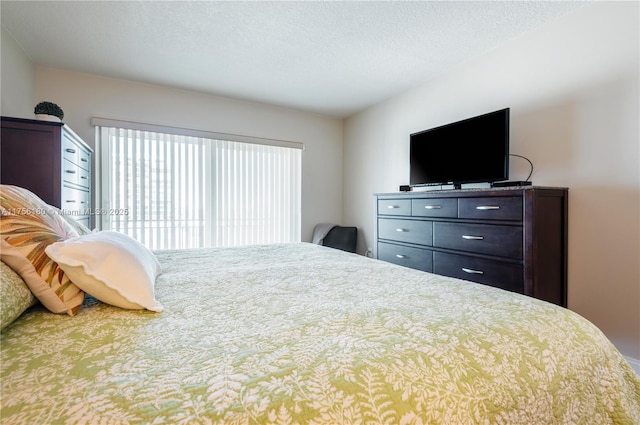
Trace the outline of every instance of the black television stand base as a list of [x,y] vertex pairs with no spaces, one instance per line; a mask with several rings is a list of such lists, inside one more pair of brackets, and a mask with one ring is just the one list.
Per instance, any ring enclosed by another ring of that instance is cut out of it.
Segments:
[[531,186],[533,182],[527,181],[499,181],[497,182],[493,182],[491,183],[491,187],[512,187],[516,186],[518,187],[527,186]]

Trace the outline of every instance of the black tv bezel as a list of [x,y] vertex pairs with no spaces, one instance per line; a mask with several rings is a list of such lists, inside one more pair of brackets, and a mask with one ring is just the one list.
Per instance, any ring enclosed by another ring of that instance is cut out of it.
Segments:
[[[410,177],[410,187],[420,187],[452,185],[456,188],[460,188],[462,184],[479,183],[491,183],[501,181],[509,180],[510,135],[510,108],[501,109],[449,123],[410,134]],[[414,162],[412,155],[412,146],[415,137],[430,132],[466,123],[470,121],[482,119],[482,118],[499,113],[506,114],[503,121],[505,128],[503,168],[502,176],[498,177],[482,177],[467,179],[457,180],[425,182],[421,183],[411,183],[412,178],[411,172]]]

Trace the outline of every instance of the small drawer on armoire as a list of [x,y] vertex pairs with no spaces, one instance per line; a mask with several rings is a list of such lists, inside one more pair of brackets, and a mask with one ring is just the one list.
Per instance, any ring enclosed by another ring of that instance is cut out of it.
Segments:
[[459,214],[459,218],[478,219],[503,220],[522,220],[523,216],[523,198],[519,197],[497,197],[459,198],[458,202]]
[[62,138],[62,155],[64,159],[86,170],[90,170],[91,166],[90,161],[91,155],[90,151],[73,140],[70,135],[65,132]]
[[89,191],[64,186],[62,192],[61,209],[67,211],[80,212],[80,215],[84,215],[89,213],[90,205],[90,195]]
[[378,238],[388,240],[412,243],[423,245],[431,245],[432,241],[433,227],[431,221],[380,218],[378,221]]
[[431,250],[418,248],[409,247],[381,242],[382,243],[378,243],[378,259],[392,263],[428,272],[432,272],[433,268],[433,254]]
[[83,225],[88,228],[90,227],[90,216],[81,216],[73,218],[79,223]]
[[62,138],[62,150],[63,158],[68,161],[72,162],[74,164],[78,164],[79,160],[80,151],[81,151],[80,147],[72,140],[71,140],[67,134],[64,134]]
[[90,184],[90,177],[89,179],[90,172],[71,162],[67,160],[64,160],[62,166],[62,174],[64,182],[73,184],[88,188]]
[[78,161],[78,165],[82,168],[88,171],[90,170],[91,166],[90,160],[91,156],[89,152],[83,149],[82,148],[79,152]]
[[523,270],[522,265],[461,255],[438,252],[434,252],[433,257],[433,272],[437,274],[458,278],[492,286],[511,291],[520,293],[524,293],[524,283]]
[[388,215],[407,216],[411,215],[411,199],[379,199],[378,202],[378,215]]
[[78,168],[77,183],[78,185],[87,188],[91,187],[90,186],[90,172],[87,170],[80,168]]

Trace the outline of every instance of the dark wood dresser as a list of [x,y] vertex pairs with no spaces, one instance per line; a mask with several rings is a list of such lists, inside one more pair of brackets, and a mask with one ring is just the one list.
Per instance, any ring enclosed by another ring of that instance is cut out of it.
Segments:
[[17,118],[1,117],[0,152],[0,183],[19,186],[29,189],[49,204],[57,207],[87,226],[91,226],[91,207],[92,149],[67,126],[62,123]]
[[437,274],[459,278],[524,294],[567,307],[567,223],[568,189],[530,186],[523,188],[469,189],[441,191],[377,194],[375,249],[374,256],[378,259]]

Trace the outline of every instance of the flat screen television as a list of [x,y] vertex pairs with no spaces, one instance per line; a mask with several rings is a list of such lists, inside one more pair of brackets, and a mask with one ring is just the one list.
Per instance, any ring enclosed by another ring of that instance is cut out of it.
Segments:
[[420,186],[452,184],[457,187],[464,183],[493,182],[509,179],[509,113],[511,109],[507,108],[415,133],[410,135],[410,185],[414,187]]

